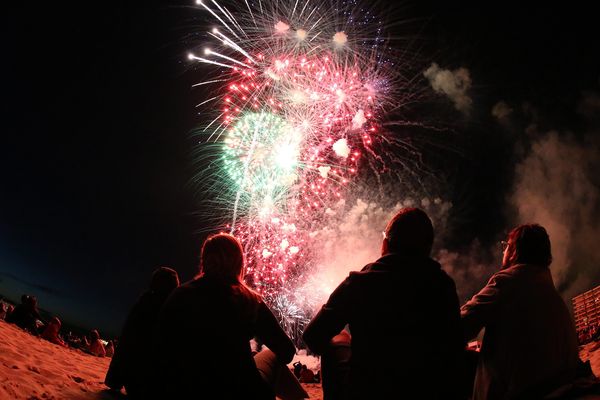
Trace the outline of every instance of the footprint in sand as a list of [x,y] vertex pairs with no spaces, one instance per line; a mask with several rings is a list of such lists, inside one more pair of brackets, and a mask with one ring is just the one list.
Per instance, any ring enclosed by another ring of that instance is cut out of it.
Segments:
[[81,383],[85,382],[85,379],[77,376],[70,376],[71,379],[77,383]]

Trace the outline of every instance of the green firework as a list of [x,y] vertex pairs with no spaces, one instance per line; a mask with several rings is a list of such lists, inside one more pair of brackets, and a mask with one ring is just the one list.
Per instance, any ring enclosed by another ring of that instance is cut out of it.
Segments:
[[301,150],[300,145],[302,139],[301,134],[282,118],[274,114],[266,112],[248,112],[241,115],[237,121],[228,132],[224,140],[223,165],[226,172],[235,185],[238,198],[245,202],[250,202],[246,206],[263,213],[281,209],[285,204],[290,187],[298,180],[298,169]]

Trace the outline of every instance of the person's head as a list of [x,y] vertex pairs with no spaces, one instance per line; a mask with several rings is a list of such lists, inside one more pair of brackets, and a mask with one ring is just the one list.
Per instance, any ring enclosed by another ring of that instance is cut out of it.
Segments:
[[47,327],[45,328],[49,331],[54,333],[58,333],[61,327],[61,323],[60,319],[56,317],[52,317],[49,321]]
[[30,296],[26,294],[23,294],[21,297],[21,303],[25,305],[26,303],[27,305]]
[[180,282],[179,281],[178,273],[174,269],[166,267],[160,267],[153,272],[150,287],[150,291],[157,293],[163,293],[167,294],[169,293],[179,286]]
[[243,248],[239,240],[232,235],[225,233],[218,233],[207,238],[204,243],[201,251],[200,276],[216,277],[226,281],[242,282],[242,278],[244,266],[244,257]]
[[37,299],[35,296],[31,296],[31,294],[29,297],[28,295],[23,304],[29,309],[36,309],[37,307]]
[[61,322],[59,318],[55,316],[50,319],[49,324],[53,325],[60,329],[61,325]]
[[96,330],[92,330],[90,333],[90,337],[92,341],[98,340],[100,337],[99,332]]
[[509,234],[503,256],[503,268],[518,264],[531,264],[549,267],[552,261],[551,246],[549,237],[545,229],[541,226],[537,224],[526,224],[515,227]]
[[389,222],[384,232],[384,237],[382,247],[382,254],[393,253],[400,253],[404,255],[417,256],[430,256],[434,235],[432,222],[423,210],[416,208],[404,208],[397,213]]

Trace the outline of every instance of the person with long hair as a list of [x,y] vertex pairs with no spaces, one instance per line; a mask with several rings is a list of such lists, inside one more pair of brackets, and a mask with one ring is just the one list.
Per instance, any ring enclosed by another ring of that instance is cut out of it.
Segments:
[[291,361],[295,351],[295,347],[259,294],[248,287],[243,280],[245,264],[243,248],[238,239],[228,233],[218,233],[207,238],[202,247],[199,274],[192,280],[177,288],[167,300],[159,315],[156,333],[157,374],[150,384],[153,394],[158,398],[187,398],[191,393],[200,398],[204,394],[213,394],[211,398],[228,399],[240,398],[255,399],[275,399],[274,391],[257,367],[251,351],[250,340],[256,337],[271,351],[278,364],[283,366]]

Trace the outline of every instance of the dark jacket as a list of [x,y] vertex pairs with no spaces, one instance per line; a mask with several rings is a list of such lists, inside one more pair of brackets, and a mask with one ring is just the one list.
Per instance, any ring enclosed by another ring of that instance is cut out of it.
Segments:
[[166,300],[168,293],[148,291],[141,296],[131,310],[126,320],[117,346],[109,367],[105,380],[106,385],[119,391],[124,385],[128,394],[131,398],[143,398],[142,389],[149,373],[148,367],[154,357],[152,353],[153,333],[160,309]]
[[549,269],[542,266],[520,264],[500,271],[494,275],[483,289],[461,308],[461,314],[466,338],[474,337],[485,326],[485,331],[476,376],[473,399],[478,400],[511,399],[519,398],[534,399],[573,379],[578,363],[578,348],[574,324],[564,302],[556,290]]
[[327,302],[306,328],[303,338],[310,349],[319,354],[326,350],[331,338],[349,323],[352,352],[350,364],[350,396],[357,399],[380,399],[397,398],[407,393],[418,393],[418,399],[456,398],[459,390],[460,358],[464,346],[460,324],[459,305],[453,280],[443,271],[438,263],[429,258],[418,258],[404,257],[398,254],[388,254],[366,267],[360,272],[352,272],[334,291]]
[[12,323],[29,332],[36,335],[40,332],[38,332],[37,321],[40,320],[41,322],[41,317],[37,308],[27,304],[18,304],[11,313],[6,316],[6,322]]
[[274,399],[274,395],[261,377],[254,362],[249,341],[255,336],[277,355],[278,360],[285,364],[290,363],[296,349],[267,306],[261,301],[243,296],[229,285],[214,279],[205,277],[193,280],[176,289],[168,299],[160,313],[156,333],[157,376],[150,385],[158,398],[189,398],[191,393],[196,398],[214,398],[216,392],[219,399]]

